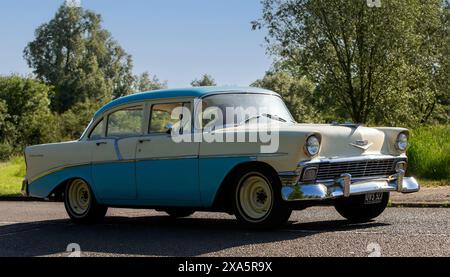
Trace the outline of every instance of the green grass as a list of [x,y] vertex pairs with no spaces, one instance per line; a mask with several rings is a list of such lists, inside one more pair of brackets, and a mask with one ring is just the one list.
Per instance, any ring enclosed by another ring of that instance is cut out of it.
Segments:
[[21,194],[20,189],[21,191],[22,182],[26,173],[26,169],[25,164],[23,157],[15,157],[8,162],[0,163],[0,196],[17,196]]
[[424,187],[429,187],[446,186],[450,186],[450,180],[435,180],[419,179],[418,181],[421,186]]
[[441,125],[437,126],[420,127],[411,131],[410,145],[408,149],[408,155],[409,161],[408,170],[410,174],[420,179],[429,180],[443,180],[439,182],[449,184],[450,176],[450,125]]

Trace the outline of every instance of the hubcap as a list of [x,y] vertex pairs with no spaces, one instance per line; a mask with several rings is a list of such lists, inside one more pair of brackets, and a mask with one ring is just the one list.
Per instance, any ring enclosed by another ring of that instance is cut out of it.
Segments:
[[273,203],[272,191],[271,187],[266,179],[262,176],[256,175],[248,177],[242,182],[239,192],[239,202],[242,210],[249,219],[253,221],[259,221],[264,219],[269,213],[272,207]]
[[90,197],[91,197],[88,185],[83,181],[81,180],[76,180],[71,183],[68,194],[69,204],[72,211],[79,215],[82,215],[86,213],[89,208],[90,202]]

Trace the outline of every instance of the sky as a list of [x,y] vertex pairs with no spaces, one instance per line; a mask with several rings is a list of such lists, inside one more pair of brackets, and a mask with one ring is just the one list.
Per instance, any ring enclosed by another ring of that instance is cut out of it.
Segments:
[[[94,11],[102,15],[104,26],[127,52],[133,56],[135,75],[146,71],[155,74],[163,81],[168,81],[169,87],[188,87],[192,80],[200,77],[206,73],[212,75],[219,85],[231,85],[248,86],[257,79],[262,77],[272,64],[272,58],[266,55],[264,44],[265,31],[252,31],[250,22],[261,17],[261,0],[88,0],[81,0],[81,6]],[[64,0],[0,0],[0,75],[7,75],[12,73],[27,74],[32,72],[23,58],[23,49],[34,37],[34,30],[40,25],[50,20]]]

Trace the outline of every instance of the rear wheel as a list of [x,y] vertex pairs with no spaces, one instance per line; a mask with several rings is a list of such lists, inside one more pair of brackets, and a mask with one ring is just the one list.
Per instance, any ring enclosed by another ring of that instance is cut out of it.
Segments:
[[268,228],[277,227],[287,222],[292,212],[283,201],[281,197],[281,185],[279,179],[271,174],[267,174],[257,167],[251,167],[244,171],[235,178],[235,186],[232,192],[233,207],[235,215],[240,222],[248,226],[253,227]]
[[104,206],[98,204],[89,185],[84,180],[80,179],[75,179],[70,182],[66,187],[64,197],[64,202],[66,210],[69,216],[73,221],[81,223],[91,223],[99,221],[105,217],[108,208]]
[[366,196],[362,195],[354,196],[347,199],[343,199],[338,201],[335,205],[335,207],[339,214],[350,221],[355,222],[367,222],[377,217],[383,213],[387,206],[389,201],[390,193],[383,193],[381,200],[377,203],[366,204]]

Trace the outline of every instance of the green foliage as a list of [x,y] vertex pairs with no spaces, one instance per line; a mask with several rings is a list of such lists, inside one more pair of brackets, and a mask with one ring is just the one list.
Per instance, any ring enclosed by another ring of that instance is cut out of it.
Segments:
[[9,160],[10,156],[13,154],[13,149],[11,145],[4,143],[0,143],[0,161],[5,161]]
[[58,126],[60,140],[70,140],[80,138],[83,132],[88,125],[96,111],[102,106],[102,102],[83,102],[76,104],[71,108],[67,111],[59,116],[55,124]]
[[440,125],[438,126],[434,126],[422,127],[415,129],[411,132],[410,145],[408,150],[409,164],[409,173],[418,177],[433,180],[450,180],[450,125]]
[[211,86],[215,86],[217,85],[214,79],[211,75],[205,74],[204,74],[201,79],[196,79],[190,84],[194,87],[198,87]]
[[318,86],[321,102],[336,119],[351,119],[355,122],[377,124],[414,126],[435,120],[448,122],[448,116],[440,117],[435,114],[449,103],[449,69],[450,21],[448,1],[436,0],[429,1],[411,0],[382,1],[382,8],[369,8],[365,0],[354,1],[342,0],[263,0],[263,12],[262,19],[253,23],[255,29],[265,27],[268,31],[267,41],[269,52],[277,57],[277,65],[295,76],[305,75]]
[[98,101],[107,102],[112,98],[130,94],[134,77],[132,73],[132,58],[113,39],[108,31],[101,27],[101,16],[82,8],[63,5],[59,9],[53,19],[39,27],[35,33],[36,37],[34,41],[30,42],[24,51],[24,56],[38,78],[56,87],[56,92],[52,98],[52,110],[62,113],[68,110],[77,103],[88,101]]
[[130,136],[138,134],[141,134],[142,127],[143,113],[143,109],[140,107],[136,108],[129,108],[124,110],[120,110],[113,113],[108,116],[108,136],[115,136],[119,137],[126,136]]
[[133,86],[133,91],[136,92],[142,92],[155,90],[167,88],[167,82],[161,82],[157,76],[152,76],[147,72],[145,72],[140,75],[135,77],[135,78]]
[[19,151],[28,145],[43,143],[48,142],[52,140],[55,129],[50,123],[53,117],[49,109],[49,96],[53,91],[51,87],[30,78],[25,78],[18,76],[0,77],[0,109],[1,113],[0,118],[0,143],[6,143],[12,146],[15,150]]
[[317,122],[321,121],[318,111],[314,108],[313,104],[315,100],[314,84],[305,78],[296,78],[285,72],[268,72],[264,78],[253,83],[252,86],[259,87],[275,91],[281,94],[294,118],[298,122]]

